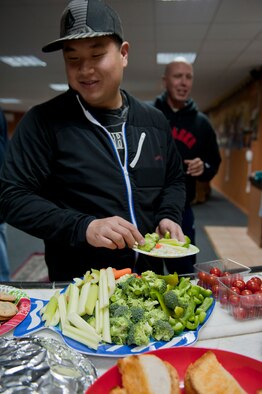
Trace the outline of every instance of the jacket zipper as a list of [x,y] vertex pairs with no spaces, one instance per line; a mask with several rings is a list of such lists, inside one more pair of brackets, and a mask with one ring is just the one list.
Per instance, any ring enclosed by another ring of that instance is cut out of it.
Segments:
[[[127,148],[126,133],[126,129],[125,127],[126,123],[123,123],[122,127],[123,139],[125,151],[124,162],[124,166],[123,166],[118,152],[116,148],[113,140],[108,130],[102,125],[85,109],[80,100],[78,96],[77,97],[77,98],[84,113],[87,119],[92,123],[102,128],[109,138],[112,146],[117,158],[124,177],[127,191],[128,201],[129,210],[132,223],[137,227],[137,224],[135,216],[133,200],[132,191],[129,175],[128,170],[128,159]],[[138,154],[136,154],[135,159],[137,155]]]

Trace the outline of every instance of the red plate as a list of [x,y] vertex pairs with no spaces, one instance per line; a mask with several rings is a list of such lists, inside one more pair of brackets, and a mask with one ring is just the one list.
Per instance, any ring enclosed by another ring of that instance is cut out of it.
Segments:
[[[262,388],[262,362],[256,360],[251,358],[234,353],[222,350],[202,348],[185,347],[181,348],[171,348],[148,352],[156,355],[162,359],[169,362],[177,369],[180,379],[181,393],[184,393],[183,386],[184,386],[183,381],[186,370],[189,364],[193,362],[206,352],[209,350],[213,351],[220,363],[232,374],[242,387],[249,394],[256,394],[257,389]],[[86,394],[108,394],[110,390],[117,385],[121,386],[121,377],[117,367],[115,365],[105,373],[87,390]]]
[[8,293],[16,296],[16,299],[14,303],[15,303],[18,309],[18,311],[16,315],[12,318],[8,320],[0,325],[0,336],[10,331],[20,324],[25,318],[28,314],[30,310],[31,304],[30,299],[24,291],[11,286],[0,285],[0,292]]

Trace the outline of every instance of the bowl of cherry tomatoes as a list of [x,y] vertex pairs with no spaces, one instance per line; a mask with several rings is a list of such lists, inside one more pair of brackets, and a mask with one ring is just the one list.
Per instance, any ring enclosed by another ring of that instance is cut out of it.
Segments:
[[237,320],[242,320],[253,319],[262,317],[262,275],[249,273],[248,275],[243,275],[243,278],[226,277],[222,277],[219,281],[219,301],[221,306],[229,311],[230,314]]
[[229,259],[222,259],[208,262],[195,264],[195,274],[197,279],[197,283],[203,287],[211,289],[215,298],[219,301],[221,306],[225,309],[237,320],[244,320],[262,317],[262,276],[258,274],[256,275],[251,273],[251,269],[244,265]]

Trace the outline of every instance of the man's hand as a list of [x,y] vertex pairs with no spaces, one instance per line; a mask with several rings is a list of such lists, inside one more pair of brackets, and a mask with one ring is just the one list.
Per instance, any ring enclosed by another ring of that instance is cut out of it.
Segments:
[[184,162],[187,166],[187,169],[186,174],[196,177],[202,175],[204,171],[204,163],[200,158],[196,158],[192,160],[184,160]]
[[96,247],[104,247],[110,249],[122,249],[126,247],[132,248],[136,242],[141,245],[145,242],[143,237],[134,225],[122,218],[117,216],[101,219],[97,219],[91,222],[88,227],[86,231],[86,239],[89,244]]
[[159,234],[160,238],[164,237],[164,236],[166,232],[170,232],[170,234],[171,238],[175,238],[180,241],[185,243],[185,239],[184,234],[180,226],[176,223],[169,219],[162,219],[159,223],[158,227],[156,228],[156,232]]

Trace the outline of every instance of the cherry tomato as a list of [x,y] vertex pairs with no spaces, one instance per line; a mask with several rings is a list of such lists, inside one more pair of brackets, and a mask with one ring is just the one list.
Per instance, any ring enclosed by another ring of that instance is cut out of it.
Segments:
[[251,279],[247,281],[246,284],[246,289],[250,290],[253,293],[259,290],[260,289],[260,285],[255,281]]
[[224,272],[222,276],[222,281],[226,286],[230,286],[231,284],[232,278],[230,273]]
[[216,277],[214,274],[210,274],[208,277],[207,282],[208,280],[208,283],[211,287],[216,284],[218,283],[217,275]]
[[198,274],[198,277],[201,282],[207,283],[207,277],[209,276],[206,272],[202,271],[201,270]]
[[255,300],[255,305],[259,307],[262,307],[262,292],[256,292],[254,296]]
[[220,302],[222,306],[223,304],[223,306],[228,304],[228,297],[226,293],[222,294],[220,297]]
[[240,300],[240,297],[236,294],[231,294],[229,297],[229,302],[230,304],[235,306],[239,304]]
[[250,280],[254,281],[260,285],[261,287],[262,283],[262,281],[259,277],[253,276],[255,277],[251,277]]
[[232,313],[235,319],[238,320],[242,320],[246,319],[247,315],[247,310],[244,308],[240,306],[237,306],[233,308]]
[[233,280],[233,281],[231,286],[236,287],[238,287],[240,291],[243,291],[245,288],[245,284],[244,280],[240,279],[237,279]]
[[219,292],[219,286],[218,284],[214,284],[211,288],[213,294],[216,299],[218,298]]
[[212,267],[210,270],[210,274],[212,274],[218,277],[220,277],[222,275],[222,271],[217,267]]
[[223,274],[223,276],[227,277],[232,275],[231,274],[231,273],[227,271],[224,271]]
[[252,295],[246,295],[242,297],[241,298],[241,306],[245,308],[253,308],[255,305],[255,298],[252,293]]
[[240,294],[240,289],[238,287],[232,286],[229,288],[235,293]]
[[250,319],[259,317],[258,316],[258,308],[254,307],[250,307],[252,308],[247,309],[248,317]]
[[253,294],[251,290],[245,289],[243,291],[242,290],[240,294],[244,296],[248,295],[252,295]]

